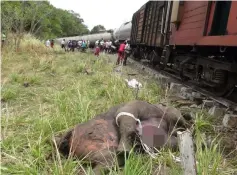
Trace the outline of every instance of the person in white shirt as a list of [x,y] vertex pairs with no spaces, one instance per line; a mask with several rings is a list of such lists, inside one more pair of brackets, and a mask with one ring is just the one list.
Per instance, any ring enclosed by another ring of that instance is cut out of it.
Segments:
[[99,43],[99,40],[98,39],[95,43],[96,47]]
[[87,45],[89,49],[90,42],[88,39],[87,44]]
[[100,42],[100,45],[103,46],[104,44],[104,42],[103,38]]
[[126,41],[125,50],[125,55],[123,64],[126,66],[126,62],[128,57],[129,57],[131,51],[129,41]]
[[48,39],[46,42],[46,47],[50,47],[50,41]]
[[61,42],[61,47],[62,49],[65,48],[65,40],[64,38]]
[[109,48],[109,40],[105,42],[105,52],[107,52],[108,54]]
[[104,42],[103,38],[100,42],[101,53],[102,52],[104,52],[105,47],[104,46]]
[[82,40],[79,40],[78,43],[78,44],[81,48],[82,42]]
[[110,54],[111,51],[112,41],[108,40],[108,51]]

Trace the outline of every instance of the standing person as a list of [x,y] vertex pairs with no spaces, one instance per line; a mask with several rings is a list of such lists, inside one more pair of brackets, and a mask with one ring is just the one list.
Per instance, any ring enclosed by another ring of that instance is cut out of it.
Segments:
[[122,62],[124,58],[124,54],[126,42],[125,42],[121,44],[120,44],[118,52],[118,58],[116,64],[117,65]]
[[49,38],[46,42],[46,47],[50,47],[50,43]]
[[104,42],[103,37],[102,40],[98,43],[100,43],[100,50],[103,51],[104,49]]
[[95,43],[95,46],[99,45],[99,40],[98,39]]
[[95,53],[94,54],[98,57],[99,57],[100,49],[99,43],[97,46],[96,44]]
[[54,40],[53,41],[52,39],[50,44],[52,49],[54,46]]
[[64,38],[61,42],[61,48],[63,49],[64,48],[65,50],[65,40]]
[[130,53],[130,44],[127,40],[127,44],[125,46],[125,53],[124,51],[125,55],[124,58],[124,62],[123,62],[126,67],[126,62],[128,57]]
[[72,49],[72,42],[73,41],[69,40],[68,45],[68,51],[71,51]]
[[108,40],[108,53],[112,52],[111,51],[112,41]]
[[77,46],[77,41],[76,40],[72,40],[72,49],[73,53],[74,51]]
[[1,45],[2,49],[5,43],[6,37],[6,35],[4,33],[2,33],[1,40],[2,41]]
[[108,39],[105,43],[105,50],[108,54],[109,48],[109,41]]
[[82,42],[81,38],[78,42],[80,48],[81,48]]
[[90,46],[90,41],[88,39],[87,44],[88,49]]
[[85,51],[87,46],[85,40],[82,42],[82,46],[80,47],[82,47],[82,51]]

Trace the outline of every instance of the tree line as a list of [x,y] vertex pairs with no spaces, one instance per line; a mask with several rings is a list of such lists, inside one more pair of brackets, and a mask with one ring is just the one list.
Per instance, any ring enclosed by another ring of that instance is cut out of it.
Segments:
[[[1,1],[1,31],[6,35],[11,32],[15,41],[16,48],[19,47],[21,39],[23,38],[24,33],[30,33],[38,38],[43,40],[56,38],[61,37],[65,37],[74,36],[97,33],[101,31],[107,31],[103,25],[97,25],[90,31],[84,23],[84,21],[80,14],[75,12],[72,10],[65,10],[54,7],[49,1],[29,1],[21,0],[19,1]],[[112,32],[112,30],[108,30],[108,32]]]
[[88,34],[89,31],[83,20],[79,14],[71,10],[71,11],[59,9],[50,4],[48,1],[1,1],[1,14],[2,20],[1,28],[5,33],[10,32],[21,34],[19,33],[27,32],[31,33],[38,37],[43,39],[50,38],[54,38],[64,36],[68,36]]

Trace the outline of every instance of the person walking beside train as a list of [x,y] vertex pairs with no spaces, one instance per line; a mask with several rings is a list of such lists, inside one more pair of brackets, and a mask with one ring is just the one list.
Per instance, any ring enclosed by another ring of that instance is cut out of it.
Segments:
[[88,49],[90,46],[90,41],[88,39],[87,44]]
[[102,37],[102,40],[100,42],[100,49],[103,53],[104,49],[104,41]]
[[100,49],[100,47],[97,43],[95,50],[94,55],[95,53],[95,56],[99,57]]
[[50,40],[48,39],[45,44],[47,46],[45,47],[50,47]]
[[125,46],[125,50],[124,55],[125,53],[124,58],[124,60],[123,65],[126,66],[126,62],[128,57],[129,56],[131,51],[130,46],[130,44],[128,40],[127,43]]
[[99,45],[99,41],[98,39],[95,43],[95,46],[98,46]]
[[79,48],[81,48],[82,42],[82,40],[79,40],[78,43]]
[[123,63],[124,59],[124,54],[126,42],[125,42],[121,44],[120,44],[118,52],[118,58],[116,64],[117,65],[121,63]]
[[72,41],[70,39],[67,44],[67,51],[71,51],[72,47]]
[[51,40],[51,41],[50,45],[52,49],[54,46],[54,40]]
[[82,48],[82,52],[85,52],[86,51],[86,47],[87,47],[86,41],[83,41],[81,46]]
[[61,42],[61,48],[64,49],[65,49],[65,40],[64,38]]
[[5,43],[6,37],[6,36],[3,32],[2,34],[1,39],[2,44],[1,42],[1,47],[2,49]]
[[105,52],[108,53],[109,49],[109,40],[105,42]]
[[108,40],[108,46],[109,44],[108,53],[111,53],[112,47],[111,49],[112,45],[112,41]]

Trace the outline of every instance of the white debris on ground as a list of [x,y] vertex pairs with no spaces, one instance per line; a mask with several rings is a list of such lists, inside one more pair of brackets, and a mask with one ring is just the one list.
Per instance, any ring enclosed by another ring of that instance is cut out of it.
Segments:
[[129,87],[134,88],[141,88],[142,86],[142,84],[135,79],[130,80],[130,81],[127,79],[124,80],[127,82],[127,83]]

